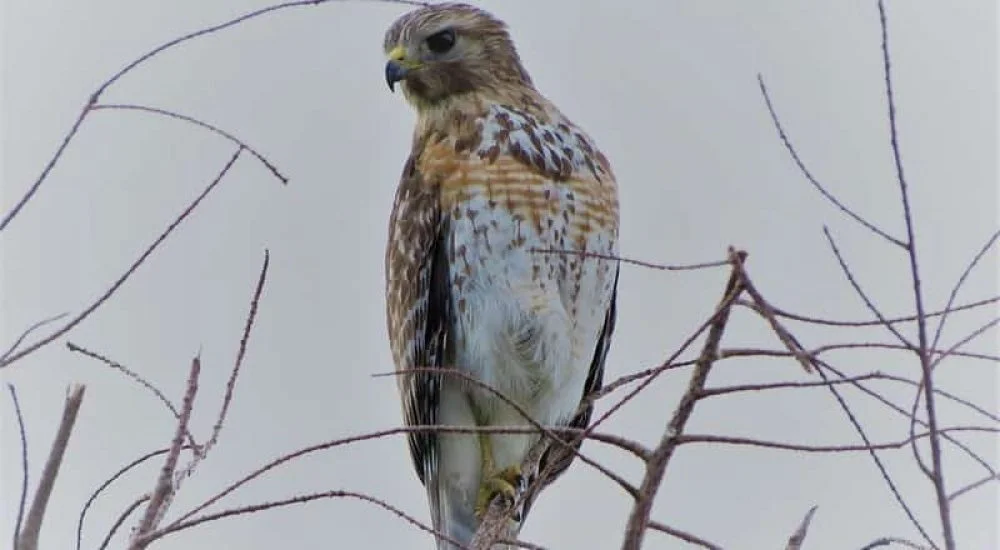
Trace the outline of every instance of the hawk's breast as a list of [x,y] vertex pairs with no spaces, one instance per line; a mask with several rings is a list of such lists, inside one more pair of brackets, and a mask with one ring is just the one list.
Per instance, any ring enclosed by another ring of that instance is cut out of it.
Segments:
[[610,303],[615,274],[615,262],[579,253],[617,254],[618,213],[617,190],[608,162],[584,133],[567,122],[547,123],[510,109],[494,106],[475,124],[479,134],[464,151],[456,151],[456,141],[444,140],[428,145],[421,159],[422,171],[439,175],[441,211],[448,219],[448,234],[445,243],[449,266],[452,306],[456,316],[453,341],[456,365],[526,406],[534,406],[541,422],[563,421],[577,408],[597,339]]

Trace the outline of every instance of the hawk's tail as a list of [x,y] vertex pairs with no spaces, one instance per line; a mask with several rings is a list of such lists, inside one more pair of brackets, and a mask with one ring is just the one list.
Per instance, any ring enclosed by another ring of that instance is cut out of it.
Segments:
[[[475,516],[474,509],[464,504],[457,491],[449,490],[446,485],[438,482],[437,475],[432,475],[427,481],[427,491],[432,517],[433,526],[436,532],[445,535],[449,538],[465,546],[469,546],[480,523]],[[437,538],[437,550],[458,550],[462,548],[443,538]]]
[[[439,482],[436,474],[429,476],[426,484],[434,531],[444,535],[449,539],[437,537],[436,550],[461,550],[470,547],[480,523],[476,516],[473,506],[468,498],[464,498],[462,492],[458,489]],[[516,540],[528,508],[520,508],[519,513],[520,521],[509,522],[509,528],[506,538]],[[516,547],[503,544],[494,544],[491,550],[512,550]],[[458,546],[451,541],[459,543],[463,546]]]

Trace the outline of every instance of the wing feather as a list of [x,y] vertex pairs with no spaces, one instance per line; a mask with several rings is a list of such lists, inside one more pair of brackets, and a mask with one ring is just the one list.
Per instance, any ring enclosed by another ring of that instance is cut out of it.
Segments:
[[[445,368],[452,313],[450,309],[448,271],[444,243],[447,233],[447,220],[441,215],[438,189],[427,184],[417,168],[415,158],[411,155],[404,168],[390,221],[389,238],[386,255],[387,316],[390,342],[397,371],[418,368]],[[402,402],[404,421],[407,426],[437,425],[442,374],[417,372],[399,375],[397,379]],[[437,447],[436,434],[429,432],[408,434],[408,445],[416,472],[422,483],[427,485],[437,468]]]

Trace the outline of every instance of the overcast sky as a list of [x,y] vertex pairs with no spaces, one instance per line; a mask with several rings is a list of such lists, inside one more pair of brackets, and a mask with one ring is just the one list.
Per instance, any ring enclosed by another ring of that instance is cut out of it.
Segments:
[[[260,150],[291,179],[285,188],[256,160],[245,154],[201,207],[106,304],[68,337],[137,370],[179,404],[190,359],[200,350],[203,368],[193,427],[202,438],[212,427],[265,248],[271,250],[271,272],[235,400],[220,444],[175,501],[172,518],[273,457],[314,443],[400,424],[395,382],[370,375],[391,370],[383,307],[383,249],[392,197],[411,137],[414,113],[383,81],[382,33],[405,6],[334,2],[279,12],[168,51],[127,75],[101,99],[174,110],[216,124]],[[621,191],[621,252],[628,257],[674,264],[722,259],[729,244],[749,250],[748,269],[762,292],[780,307],[839,320],[869,318],[824,242],[822,226],[828,224],[859,277],[888,316],[913,311],[906,256],[841,216],[803,179],[777,138],[756,84],[762,72],[787,130],[813,173],[844,201],[894,235],[904,234],[888,136],[876,2],[804,2],[800,0],[575,2],[483,2],[508,24],[536,86],[593,136],[614,165]],[[55,313],[79,311],[100,295],[222,167],[235,148],[223,139],[187,124],[138,112],[93,112],[35,198],[0,236],[0,348],[6,348],[27,325]],[[911,189],[925,291],[930,308],[939,308],[968,261],[997,227],[997,3],[992,1],[891,0],[887,4],[903,156]],[[169,39],[267,4],[250,0],[200,1],[4,2],[1,212],[9,209],[41,171],[94,87],[133,58]],[[855,548],[886,534],[920,540],[866,454],[814,455],[731,447],[683,446],[668,472],[653,516],[734,549],[781,548],[809,506],[820,505],[806,546],[811,550]],[[65,349],[63,340],[2,371],[19,390],[28,430],[33,488],[55,429],[67,383],[89,386],[45,523],[43,548],[68,548],[74,539],[76,516],[88,494],[121,465],[170,441],[174,419],[155,398],[116,372]],[[198,527],[160,542],[163,549],[269,548],[432,548],[431,538],[381,510],[359,501],[326,501]],[[607,366],[609,379],[660,363],[713,309],[726,276],[725,270],[668,273],[624,266],[619,287],[619,325]],[[427,504],[401,437],[308,456],[231,495],[225,507],[338,488],[371,493],[428,522]],[[716,398],[697,407],[690,430],[816,444],[858,444],[858,437],[828,391],[821,389]],[[535,506],[521,535],[550,549],[617,548],[631,501],[618,488],[579,461]],[[653,445],[688,378],[677,371],[657,383],[604,427]],[[952,508],[961,548],[997,548],[998,491],[995,484],[962,497]],[[997,364],[953,359],[938,370],[940,387],[996,410]],[[10,540],[20,479],[19,451],[12,407],[2,396],[0,540]],[[159,462],[128,475],[93,507],[84,545],[94,549],[120,510],[153,484]],[[932,494],[907,448],[882,454],[922,523],[937,538],[939,530]],[[732,360],[716,366],[710,385],[810,379],[790,360]],[[852,375],[878,370],[917,378],[917,363],[905,353],[863,352],[830,356]],[[860,392],[846,392],[861,419],[878,441],[904,438],[908,423]],[[741,310],[723,345],[780,347],[763,324]],[[996,248],[964,286],[960,302],[998,294]],[[878,330],[847,332],[796,328],[806,345],[892,338]],[[948,486],[955,488],[981,477],[985,470],[947,445]],[[635,458],[589,443],[584,451],[638,483],[642,468]],[[942,341],[948,346],[996,314],[995,309],[950,319]],[[995,435],[959,436],[997,465]],[[943,424],[985,424],[983,418],[945,403]],[[905,407],[913,389],[880,381],[876,387]],[[996,329],[965,348],[996,353]],[[647,548],[680,548],[683,544],[653,531]]]

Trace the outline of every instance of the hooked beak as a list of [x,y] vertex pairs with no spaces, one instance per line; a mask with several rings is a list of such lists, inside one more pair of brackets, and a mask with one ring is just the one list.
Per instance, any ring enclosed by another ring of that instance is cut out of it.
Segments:
[[385,67],[385,76],[387,84],[390,90],[394,92],[394,84],[404,79],[412,69],[419,67],[419,62],[415,62],[407,59],[405,47],[397,46],[388,53],[388,60]]
[[409,70],[399,62],[394,60],[390,60],[386,63],[385,70],[385,78],[390,91],[394,92],[395,83],[404,79]]

